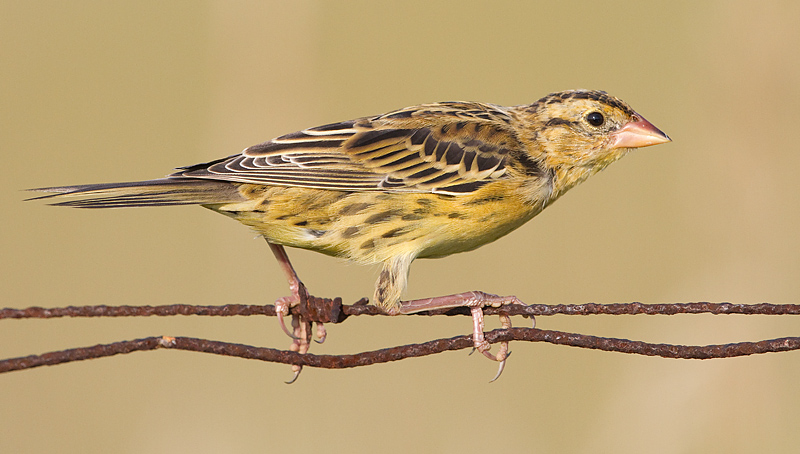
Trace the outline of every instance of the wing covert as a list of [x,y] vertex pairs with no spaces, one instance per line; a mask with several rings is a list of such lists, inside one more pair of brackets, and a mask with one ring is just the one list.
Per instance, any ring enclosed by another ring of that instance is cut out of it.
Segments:
[[380,116],[324,125],[285,135],[246,149],[240,154],[219,160],[178,169],[171,177],[203,178],[254,184],[290,186],[349,191],[396,191],[429,192],[457,195],[474,191],[485,184],[505,176],[507,156],[522,148],[509,124],[508,114],[500,107],[476,103],[440,103],[403,109]]

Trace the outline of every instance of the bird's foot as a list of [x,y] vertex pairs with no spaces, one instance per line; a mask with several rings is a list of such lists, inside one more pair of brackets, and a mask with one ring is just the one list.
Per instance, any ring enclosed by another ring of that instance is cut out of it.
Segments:
[[[341,298],[320,298],[309,295],[304,285],[298,281],[296,286],[290,285],[292,296],[283,297],[276,300],[275,307],[281,328],[293,339],[289,350],[304,354],[308,352],[311,341],[316,334],[315,342],[323,343],[328,335],[324,323],[339,323],[346,317],[342,311],[342,303]],[[294,374],[293,378],[286,383],[292,384],[297,379],[303,367],[299,365],[293,365],[292,370]],[[285,319],[286,315],[291,315],[291,331],[286,326]],[[315,324],[317,329],[312,329]]]
[[[306,354],[310,346],[311,332],[311,322],[298,315],[294,314],[292,316],[292,323],[293,331],[289,335],[294,339],[289,349],[300,354]],[[284,383],[290,384],[294,383],[297,379],[302,370],[302,365],[292,365],[293,378]]]
[[[460,307],[469,307],[473,318],[473,347],[489,359],[500,362],[497,374],[491,381],[495,381],[500,376],[504,369],[506,360],[510,354],[508,350],[508,341],[501,342],[498,352],[494,354],[490,353],[491,346],[486,340],[483,332],[484,326],[484,320],[483,307],[500,307],[511,304],[523,304],[519,299],[513,296],[499,296],[477,291],[404,302],[399,310],[400,314],[409,314],[427,310],[446,309]],[[501,312],[500,317],[502,328],[507,329],[511,327],[510,316]]]
[[[295,319],[296,315],[292,314],[292,324],[294,328],[290,331],[287,327],[285,321],[285,317],[290,314],[292,308],[299,306],[305,301],[311,300],[316,301],[320,299],[309,295],[304,285],[298,281],[296,285],[289,285],[293,295],[278,298],[275,303],[275,310],[280,326],[285,333],[294,340],[298,340],[297,333],[297,328],[295,327]],[[316,321],[317,327],[316,332],[317,338],[315,342],[323,344],[327,336],[327,332],[324,326],[324,322]],[[306,331],[311,334],[310,327]],[[300,319],[303,315],[301,310]]]

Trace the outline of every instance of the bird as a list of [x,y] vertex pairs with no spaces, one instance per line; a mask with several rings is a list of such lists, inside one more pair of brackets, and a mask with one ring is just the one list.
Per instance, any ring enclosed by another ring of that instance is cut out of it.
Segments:
[[[196,204],[225,215],[246,225],[265,238],[288,279],[291,295],[275,301],[282,328],[295,339],[292,349],[305,354],[308,348],[307,325],[293,321],[294,331],[289,332],[282,319],[299,300],[300,279],[289,261],[285,246],[305,249],[363,264],[382,264],[373,295],[373,303],[391,315],[454,307],[469,307],[473,317],[473,348],[501,363],[498,377],[506,361],[507,343],[493,356],[483,334],[483,307],[520,303],[517,298],[475,291],[411,301],[401,300],[412,261],[419,258],[437,258],[475,249],[500,238],[530,220],[572,188],[636,148],[670,142],[670,138],[623,101],[602,91],[578,89],[552,93],[530,104],[507,107],[489,103],[453,101],[412,106],[377,115],[318,126],[279,136],[230,156],[204,163],[179,168],[164,178],[134,182],[75,185],[32,189],[50,194],[34,198],[53,198],[51,205],[85,208],[139,207]],[[511,326],[507,316],[500,315],[504,327]],[[325,338],[320,324],[319,337]]]

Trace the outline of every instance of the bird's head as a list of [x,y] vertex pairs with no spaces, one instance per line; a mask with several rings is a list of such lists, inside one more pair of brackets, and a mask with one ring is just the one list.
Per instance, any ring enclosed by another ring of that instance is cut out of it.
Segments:
[[592,174],[600,170],[623,156],[631,149],[669,142],[670,138],[636,112],[627,104],[621,100],[601,91],[581,90],[571,90],[551,94],[531,105],[527,110],[534,125],[529,130],[534,132],[535,136],[529,138],[528,143],[534,144],[532,152],[540,155],[551,168],[563,167],[582,168]]

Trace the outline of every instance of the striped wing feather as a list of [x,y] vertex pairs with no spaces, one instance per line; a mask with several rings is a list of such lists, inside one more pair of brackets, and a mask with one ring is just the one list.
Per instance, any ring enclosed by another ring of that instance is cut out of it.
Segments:
[[476,103],[441,103],[403,109],[383,115],[321,126],[282,136],[246,149],[240,154],[216,161],[184,168],[169,177],[189,177],[269,185],[280,185],[350,191],[405,191],[442,193],[455,195],[474,191],[483,185],[505,175],[507,155],[521,147],[508,124],[511,120],[507,113],[498,106]]

